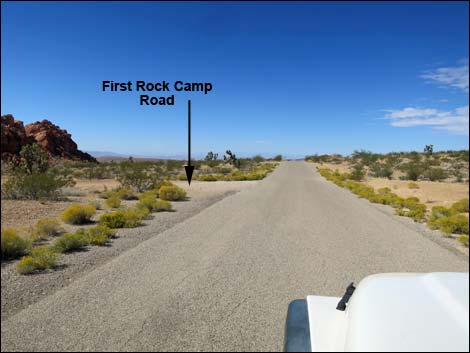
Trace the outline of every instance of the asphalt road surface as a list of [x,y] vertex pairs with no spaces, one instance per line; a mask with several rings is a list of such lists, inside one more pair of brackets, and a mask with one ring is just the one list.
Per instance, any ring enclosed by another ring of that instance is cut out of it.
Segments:
[[302,162],[284,162],[272,174],[255,187],[224,199],[191,218],[137,246],[59,291],[2,322],[1,329],[1,350],[105,351],[164,350],[257,351],[282,349],[284,323],[287,306],[290,301],[311,294],[340,296],[351,281],[357,281],[368,275],[381,272],[468,271],[468,259],[443,248],[402,222],[320,177],[312,165]]

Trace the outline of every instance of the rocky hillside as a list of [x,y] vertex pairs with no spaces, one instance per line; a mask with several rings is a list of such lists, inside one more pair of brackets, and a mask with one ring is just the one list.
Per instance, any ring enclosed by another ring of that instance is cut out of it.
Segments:
[[12,115],[1,115],[1,153],[2,159],[6,159],[18,154],[23,146],[27,144],[37,143],[52,156],[72,160],[89,161],[96,162],[95,158],[88,154],[79,150],[76,143],[72,140],[72,136],[65,130],[47,120],[38,121],[24,126],[23,122],[14,119]]

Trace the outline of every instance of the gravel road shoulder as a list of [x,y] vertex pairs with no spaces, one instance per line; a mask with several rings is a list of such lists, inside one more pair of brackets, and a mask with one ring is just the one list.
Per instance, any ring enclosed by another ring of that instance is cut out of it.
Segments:
[[161,233],[179,223],[197,214],[206,208],[228,196],[255,185],[258,181],[228,182],[201,182],[193,181],[190,189],[185,182],[175,182],[188,191],[188,201],[178,202],[173,202],[173,212],[165,212],[152,214],[152,218],[145,221],[143,226],[132,229],[120,229],[116,237],[109,246],[103,247],[90,246],[84,251],[67,254],[62,256],[56,269],[37,274],[24,276],[17,274],[15,267],[17,261],[1,263],[1,317],[2,321],[34,303],[62,288],[126,251],[151,238],[156,237]]

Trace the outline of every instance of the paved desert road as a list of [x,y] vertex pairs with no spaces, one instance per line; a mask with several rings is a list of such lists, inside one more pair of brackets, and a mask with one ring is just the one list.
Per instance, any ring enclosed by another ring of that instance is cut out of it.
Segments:
[[282,349],[284,323],[287,306],[290,300],[304,297],[308,294],[341,295],[346,285],[372,273],[402,271],[424,272],[435,271],[468,271],[468,260],[441,247],[392,217],[321,178],[311,165],[303,162],[285,162],[271,175],[253,188],[228,197],[182,223],[130,250],[63,289],[2,322],[1,329],[1,350],[95,350],[99,351],[166,350],[254,351]]

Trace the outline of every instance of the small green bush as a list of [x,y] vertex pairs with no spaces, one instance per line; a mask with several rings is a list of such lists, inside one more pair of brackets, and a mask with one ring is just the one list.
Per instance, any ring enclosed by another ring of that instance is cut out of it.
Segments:
[[43,270],[55,267],[57,263],[59,255],[55,251],[54,249],[49,246],[40,246],[33,249],[30,256],[23,256],[16,266],[17,272],[21,274],[28,274],[39,270]]
[[208,175],[199,175],[197,178],[197,180],[202,181],[217,181],[218,179],[218,177],[214,175],[210,174]]
[[70,233],[66,233],[55,240],[53,247],[55,251],[59,253],[63,253],[82,249],[88,244],[88,240],[83,234],[77,233],[76,234]]
[[353,167],[353,171],[348,175],[348,179],[359,181],[363,179],[365,175],[364,167],[362,165],[358,164]]
[[[154,183],[156,184],[153,185],[153,189],[149,191],[156,191],[156,195],[158,198],[159,194],[159,189],[163,186],[174,186],[176,185],[167,180],[160,180]],[[186,175],[183,175],[181,180],[185,180],[186,182]]]
[[93,200],[89,202],[89,205],[93,206],[96,210],[100,210],[102,207],[102,205],[100,201],[96,200]]
[[467,198],[465,199],[463,199],[456,202],[451,206],[452,209],[459,213],[469,213],[469,199]]
[[429,222],[431,226],[434,221],[440,219],[440,218],[449,217],[456,214],[457,212],[451,208],[447,208],[443,206],[434,206],[432,209],[431,214],[429,218]]
[[404,179],[408,180],[417,181],[419,177],[423,174],[424,168],[422,164],[423,163],[418,162],[414,161],[416,162],[410,162],[402,166],[401,169],[405,172],[405,176]]
[[59,221],[55,219],[48,218],[44,218],[39,220],[38,219],[31,237],[36,240],[44,239],[50,237],[57,236],[64,232],[64,229],[60,225]]
[[2,198],[9,199],[23,199],[28,200],[51,199],[57,199],[59,196],[59,192],[61,188],[72,184],[72,181],[61,176],[55,175],[49,172],[45,172],[29,174],[19,171],[15,171],[5,182],[2,186]]
[[99,223],[103,225],[112,229],[120,228],[124,228],[124,226],[126,223],[126,219],[124,211],[113,211],[115,212],[107,213],[101,215]]
[[159,190],[159,195],[162,200],[171,201],[185,200],[186,198],[186,191],[180,187],[173,185],[175,186],[167,186],[163,185]]
[[431,228],[435,229],[439,229],[443,232],[447,234],[464,234],[469,235],[469,220],[466,216],[459,214],[456,215],[453,215],[448,217],[444,217],[440,218],[428,223]]
[[408,184],[408,188],[411,189],[418,189],[420,188],[418,184],[414,182],[409,182]]
[[105,225],[100,225],[92,227],[85,229],[79,229],[76,233],[83,236],[87,239],[88,243],[92,245],[103,246],[107,244],[110,240],[112,238],[115,236],[116,232],[115,230],[111,229]]
[[64,222],[70,224],[82,224],[91,222],[91,218],[93,217],[96,212],[96,210],[93,206],[89,205],[84,206],[79,204],[74,204],[70,206],[62,213],[61,217]]
[[1,229],[1,259],[13,259],[28,254],[31,248],[31,241],[23,238],[18,235],[17,230],[9,228],[11,229]]
[[142,220],[146,218],[149,214],[149,210],[145,208],[141,209],[135,208],[131,208],[133,209],[115,211],[110,213],[103,214],[100,218],[100,223],[112,229],[121,228],[132,228],[136,227],[140,225]]
[[171,202],[163,200],[158,200],[154,209],[155,211],[159,212],[166,211],[170,211],[172,208]]
[[122,200],[133,200],[137,199],[137,195],[136,194],[133,190],[127,187],[122,187],[115,190],[115,196],[121,199]]
[[393,171],[391,167],[387,165],[383,165],[379,163],[375,163],[370,167],[371,171],[371,175],[374,177],[391,179],[392,175],[393,175]]
[[434,168],[429,168],[424,174],[424,176],[428,178],[431,181],[441,181],[447,178],[447,173],[441,168],[436,167]]
[[469,236],[467,235],[460,235],[458,238],[458,239],[463,245],[468,247],[469,245]]
[[140,199],[138,203],[136,205],[137,208],[146,208],[149,212],[153,212],[155,209],[157,205],[157,201],[155,197],[153,196],[148,196],[144,197],[140,197]]
[[141,225],[141,221],[147,217],[150,213],[151,212],[146,209],[142,209],[132,208],[125,211],[125,217],[126,221],[124,227],[127,228],[133,228],[137,227]]
[[110,208],[119,208],[121,205],[121,199],[115,196],[114,196],[107,198],[105,201],[106,206]]

